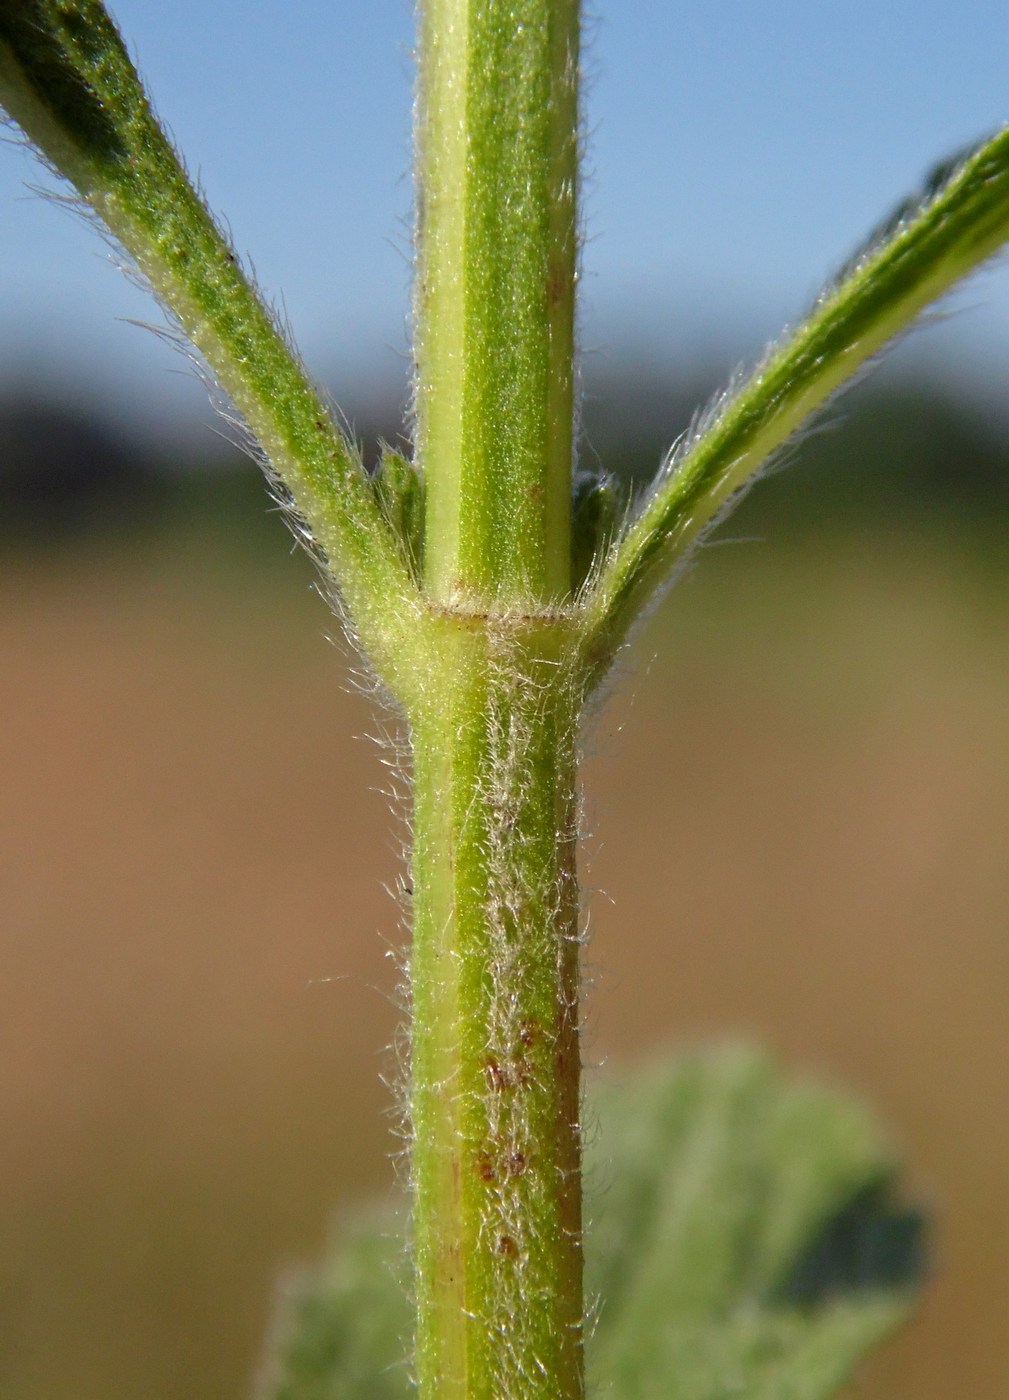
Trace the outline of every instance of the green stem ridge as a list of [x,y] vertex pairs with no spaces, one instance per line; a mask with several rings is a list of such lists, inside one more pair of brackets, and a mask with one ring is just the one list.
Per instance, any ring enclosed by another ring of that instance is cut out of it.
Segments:
[[435,1400],[575,1400],[582,1395],[582,1289],[578,1013],[578,897],[575,865],[577,688],[568,679],[570,639],[564,628],[519,620],[489,627],[468,619],[446,618],[438,633],[446,682],[413,717],[415,808],[413,955],[412,1155],[416,1200],[414,1227],[418,1329],[415,1363],[420,1395]]
[[416,440],[425,482],[424,579],[430,621],[426,700],[408,707],[414,756],[412,1120],[418,1387],[424,1400],[578,1400],[583,1393],[578,1020],[578,899],[575,863],[575,743],[578,687],[571,673],[573,322],[576,252],[578,0],[428,0],[421,8],[417,129]]
[[421,6],[417,127],[418,221],[415,317],[417,448],[426,479],[426,579],[429,595],[441,605],[485,609],[492,601],[505,607],[563,600],[570,591],[574,293],[576,253],[578,0],[429,0]]
[[342,591],[360,641],[389,683],[409,691],[413,646],[409,627],[420,601],[404,551],[384,520],[355,449],[346,441],[186,175],[152,111],[118,32],[98,0],[28,0],[0,7],[0,97],[6,110],[55,169],[65,176],[120,243],[229,395],[271,464],[286,501],[310,532],[312,546]]
[[1009,236],[1009,130],[1005,128],[956,164],[939,167],[920,206],[905,204],[876,240],[821,294],[807,320],[781,346],[773,348],[739,389],[722,397],[675,450],[633,520],[602,561],[583,598],[585,659],[591,674],[599,674],[692,545],[800,426],[930,303],[997,251]]

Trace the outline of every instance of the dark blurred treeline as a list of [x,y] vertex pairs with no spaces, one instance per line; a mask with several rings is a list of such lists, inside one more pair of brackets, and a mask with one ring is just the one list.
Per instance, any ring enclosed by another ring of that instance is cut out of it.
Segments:
[[[866,382],[829,411],[799,443],[789,448],[779,468],[747,500],[731,529],[765,529],[784,518],[790,533],[885,519],[891,524],[931,524],[986,535],[1009,518],[1009,432],[978,400],[968,401],[938,377],[887,376]],[[103,536],[166,530],[227,518],[234,543],[252,548],[264,532],[282,529],[267,500],[256,469],[242,453],[209,431],[169,443],[116,423],[110,415],[46,396],[4,395],[0,389],[0,547],[34,548]],[[645,364],[631,361],[585,377],[580,458],[585,468],[604,467],[632,487],[652,475],[666,449],[718,386],[718,377],[699,368],[667,383]],[[348,415],[369,462],[374,462],[379,441],[403,442],[404,422],[394,389],[386,398],[357,409],[348,403]]]

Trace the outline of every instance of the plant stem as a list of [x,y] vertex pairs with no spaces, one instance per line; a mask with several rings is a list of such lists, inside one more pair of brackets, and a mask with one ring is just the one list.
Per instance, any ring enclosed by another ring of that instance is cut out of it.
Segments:
[[429,627],[422,702],[407,705],[414,755],[412,1124],[418,1324],[415,1370],[423,1400],[574,1400],[583,1395],[575,760],[579,688],[572,670],[571,556],[572,368],[576,244],[578,0],[429,0],[421,6],[418,109],[417,448],[426,488],[424,575]]
[[716,398],[709,411],[673,451],[634,518],[614,542],[585,598],[584,646],[587,665],[598,677],[691,547],[803,423],[930,304],[997,251],[1009,237],[1009,130],[1007,126],[971,151],[934,169],[922,194],[905,202],[817,299],[805,321],[767,355],[737,388]]
[[427,481],[426,578],[430,595],[441,603],[486,606],[492,600],[520,606],[565,598],[570,588],[570,548],[573,372],[572,365],[576,245],[578,0],[428,0],[421,6],[418,96],[418,231],[416,296],[417,448]]
[[28,0],[18,5],[0,4],[0,101],[53,166],[60,170],[121,245],[226,391],[269,461],[283,500],[291,506],[298,535],[334,575],[363,646],[388,683],[407,694],[414,666],[413,643],[418,597],[401,543],[385,523],[356,450],[345,440],[253,283],[185,173],[168,139],[157,123],[122,39],[99,0]]
[[433,1400],[486,1400],[514,1397],[571,1400],[582,1395],[578,995],[578,899],[575,866],[575,688],[565,683],[566,629],[550,623],[485,624],[455,617],[444,620],[439,639],[446,681],[414,721],[415,794],[412,1117],[418,1331],[416,1362],[420,1396]]

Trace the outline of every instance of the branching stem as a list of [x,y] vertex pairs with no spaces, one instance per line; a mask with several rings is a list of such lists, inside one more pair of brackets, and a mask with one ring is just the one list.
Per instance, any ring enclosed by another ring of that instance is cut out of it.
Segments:
[[[583,1385],[579,1095],[576,741],[581,700],[692,542],[802,422],[935,297],[993,253],[1009,235],[1009,131],[1003,131],[937,180],[820,299],[808,319],[675,453],[636,515],[608,549],[597,548],[586,585],[572,598],[573,315],[576,266],[579,0],[421,0],[417,107],[418,209],[416,461],[390,456],[377,488],[334,423],[155,121],[125,47],[99,0],[0,0],[0,97],[12,118],[111,230],[234,400],[342,595],[361,643],[407,716],[414,764],[412,1117],[418,1322],[416,1365],[421,1400],[582,1400]],[[597,521],[584,537],[597,545],[606,532]]]
[[579,8],[576,0],[427,0],[421,7],[418,98],[417,448],[426,486],[424,577],[433,629],[427,659],[427,700],[409,707],[415,782],[412,1108],[419,1388],[423,1400],[575,1400],[583,1394],[578,1016],[578,901],[575,862],[575,754],[578,688],[571,670],[571,500]]

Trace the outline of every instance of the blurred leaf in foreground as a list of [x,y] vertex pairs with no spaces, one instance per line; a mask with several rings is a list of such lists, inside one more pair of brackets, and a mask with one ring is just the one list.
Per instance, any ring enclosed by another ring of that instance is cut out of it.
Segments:
[[336,1247],[318,1268],[294,1274],[282,1281],[273,1333],[269,1341],[267,1362],[256,1394],[263,1400],[399,1400],[412,1394],[407,1358],[413,1313],[409,1292],[409,1260],[392,1212],[344,1227],[335,1242]]
[[821,1400],[842,1384],[861,1355],[905,1317],[921,1267],[921,1220],[891,1204],[892,1162],[873,1123],[857,1104],[823,1089],[784,1078],[767,1059],[735,1049],[658,1068],[600,1099],[596,1172],[597,1203],[587,1238],[588,1289],[601,1301],[598,1325],[588,1347],[595,1394],[629,1400]]
[[[892,1201],[893,1162],[868,1114],[841,1095],[783,1077],[768,1059],[743,1049],[689,1057],[657,1067],[600,1094],[588,1117],[598,1144],[589,1152],[591,1200],[586,1260],[590,1295],[598,1299],[598,1317],[588,1339],[590,1394],[607,1400],[821,1400],[835,1392],[864,1353],[906,1317],[922,1270],[921,1220]],[[410,1324],[406,1254],[394,1233],[373,1227],[345,1234],[338,1255],[288,1290],[262,1395],[265,1400],[398,1400],[412,1393],[406,1356]]]

